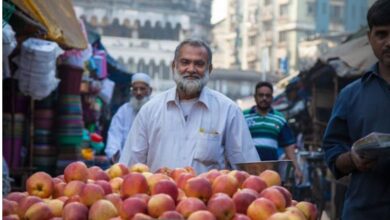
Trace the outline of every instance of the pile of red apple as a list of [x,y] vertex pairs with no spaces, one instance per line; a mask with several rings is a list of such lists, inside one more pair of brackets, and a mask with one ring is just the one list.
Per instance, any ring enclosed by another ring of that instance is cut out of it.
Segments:
[[105,171],[96,166],[88,168],[83,162],[74,162],[65,167],[64,174],[53,178],[45,172],[36,172],[26,180],[26,192],[12,192],[3,198],[3,219],[13,219],[44,220],[48,219],[81,220],[85,219],[96,220],[117,219],[143,220],[150,219],[229,220],[261,220],[265,219],[276,220],[282,219],[291,220],[313,220],[317,218],[317,210],[314,204],[304,201],[298,202],[292,199],[291,193],[285,188],[280,186],[281,180],[278,172],[267,170],[257,175],[251,175],[244,171],[214,170],[197,175],[192,167],[170,169],[162,168],[154,173],[150,172],[148,166],[141,164],[136,164],[128,168],[122,164],[115,164]]

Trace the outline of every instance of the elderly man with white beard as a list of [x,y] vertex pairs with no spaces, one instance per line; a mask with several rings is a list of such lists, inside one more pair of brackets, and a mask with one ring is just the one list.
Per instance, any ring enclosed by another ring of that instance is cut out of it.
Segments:
[[118,160],[133,122],[137,114],[141,108],[150,98],[152,90],[150,86],[151,82],[151,78],[147,74],[143,73],[135,73],[132,77],[132,81],[130,89],[131,93],[131,97],[130,101],[126,103],[121,106],[113,117],[109,128],[108,133],[107,142],[105,152],[107,156],[111,161],[113,163],[117,162]]
[[124,149],[119,161],[125,165],[130,166],[136,163],[143,163],[149,166],[152,172],[164,167],[175,168],[190,166],[194,168],[198,174],[213,169],[229,169],[236,168],[236,163],[253,162],[260,160],[252,141],[248,127],[241,111],[234,102],[222,94],[206,87],[212,68],[212,54],[208,45],[201,41],[189,39],[182,42],[177,46],[171,66],[176,86],[156,96],[144,105],[137,116],[126,141]]

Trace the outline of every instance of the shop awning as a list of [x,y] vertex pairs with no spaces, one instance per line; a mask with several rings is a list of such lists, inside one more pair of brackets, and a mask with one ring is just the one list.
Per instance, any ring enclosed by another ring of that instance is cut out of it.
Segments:
[[33,19],[43,25],[47,30],[47,39],[51,40],[56,42],[63,47],[69,49],[73,48],[76,49],[86,49],[88,44],[87,40],[83,34],[80,24],[74,11],[73,6],[72,0],[63,0],[59,1],[51,0],[12,0],[13,3]]

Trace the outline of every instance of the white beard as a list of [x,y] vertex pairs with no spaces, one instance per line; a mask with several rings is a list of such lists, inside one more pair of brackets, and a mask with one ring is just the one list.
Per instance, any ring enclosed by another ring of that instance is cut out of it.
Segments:
[[[189,73],[179,74],[175,68],[173,71],[173,77],[179,91],[182,91],[185,95],[192,96],[197,94],[201,92],[201,91],[206,85],[209,80],[210,73],[207,69],[203,77]],[[194,77],[200,77],[196,79],[187,79],[189,76]]]
[[130,102],[130,104],[136,113],[138,113],[138,112],[143,105],[148,101],[149,101],[150,97],[151,96],[147,96],[145,97],[140,100],[139,100],[134,97],[131,98],[129,104]]

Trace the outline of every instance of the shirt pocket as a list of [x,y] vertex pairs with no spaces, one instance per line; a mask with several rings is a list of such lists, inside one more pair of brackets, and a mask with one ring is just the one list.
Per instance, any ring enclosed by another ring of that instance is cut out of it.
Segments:
[[219,134],[214,134],[201,132],[198,137],[196,141],[196,146],[194,158],[195,159],[204,163],[218,163],[219,160],[222,155],[221,140],[221,135]]

